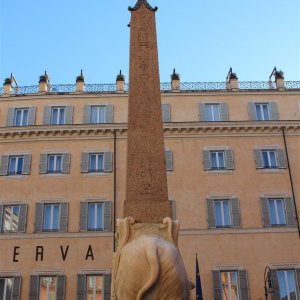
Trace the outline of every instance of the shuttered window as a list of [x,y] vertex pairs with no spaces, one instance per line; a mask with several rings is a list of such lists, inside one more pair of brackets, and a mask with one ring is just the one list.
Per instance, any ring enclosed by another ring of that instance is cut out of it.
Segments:
[[277,103],[273,102],[264,102],[262,103],[248,103],[248,111],[250,120],[264,121],[273,120],[279,120],[279,115],[277,105]]
[[26,175],[30,174],[31,157],[30,153],[25,155],[3,155],[1,158],[0,176],[13,175]]
[[83,154],[82,152],[81,163],[81,172],[84,173],[91,173],[108,172],[112,172],[113,168],[113,161],[112,152],[101,152],[97,153],[93,152],[84,152]]
[[204,170],[233,170],[234,168],[234,158],[233,151],[231,150],[204,150],[203,153],[203,160]]
[[169,104],[162,104],[162,116],[163,122],[171,122],[171,105]]
[[44,174],[48,173],[51,174],[55,173],[56,174],[63,173],[61,174],[66,174],[70,172],[70,158],[71,158],[69,153],[55,154],[48,154],[44,153],[40,155],[40,161],[39,170],[40,174]]
[[199,121],[206,121],[210,122],[219,121],[229,121],[229,114],[228,107],[227,103],[200,103],[199,106]]
[[43,124],[46,125],[55,125],[72,124],[73,122],[73,113],[74,107],[72,106],[46,106],[44,109],[44,117]]
[[6,277],[1,278],[0,276],[0,299],[6,300],[7,299],[19,300],[20,294],[21,278],[18,276],[14,276],[16,277]]
[[84,108],[84,123],[86,124],[90,124],[90,123],[94,124],[109,123],[113,123],[114,116],[113,105],[85,105]]
[[6,126],[31,126],[35,125],[36,112],[36,108],[34,107],[29,107],[25,108],[9,108],[8,111],[6,123]]
[[256,166],[257,169],[283,169],[287,167],[286,157],[285,152],[283,149],[267,149],[261,148],[263,149],[254,149],[254,154]]
[[0,231],[8,233],[13,232],[25,232],[26,222],[27,209],[27,205],[25,204],[20,204],[16,205],[0,205]]
[[165,150],[165,156],[166,170],[169,171],[173,171],[173,152],[170,150]]

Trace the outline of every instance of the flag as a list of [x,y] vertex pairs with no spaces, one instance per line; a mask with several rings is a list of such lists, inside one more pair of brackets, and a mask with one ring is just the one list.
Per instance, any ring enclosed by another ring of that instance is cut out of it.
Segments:
[[203,300],[202,290],[201,283],[199,267],[197,255],[196,253],[196,300]]

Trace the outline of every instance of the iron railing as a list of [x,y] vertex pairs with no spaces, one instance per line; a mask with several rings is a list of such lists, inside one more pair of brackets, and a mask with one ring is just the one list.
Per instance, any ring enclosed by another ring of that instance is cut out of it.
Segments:
[[[180,82],[180,91],[227,91],[227,82]],[[238,82],[238,86],[240,90],[276,90],[276,83],[272,81],[254,81],[252,82]],[[85,84],[85,93],[116,93],[116,84],[112,84]],[[55,84],[53,85],[48,85],[48,93],[52,94],[71,93],[76,92],[76,84]],[[32,86],[23,86],[13,87],[12,92],[13,95],[17,95],[36,94],[39,92],[39,85],[34,85]],[[285,81],[285,88],[290,90],[293,89],[300,89],[300,81]],[[172,90],[172,86],[171,83],[165,82],[160,84],[161,92],[167,92]],[[127,83],[124,86],[124,91],[127,92],[129,87]],[[4,94],[4,88],[0,86],[0,95]]]

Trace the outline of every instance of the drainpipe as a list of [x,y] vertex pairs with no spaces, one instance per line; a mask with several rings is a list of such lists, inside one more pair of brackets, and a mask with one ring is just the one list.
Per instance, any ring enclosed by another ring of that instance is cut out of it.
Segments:
[[114,189],[113,194],[114,192],[113,207],[113,252],[115,252],[116,248],[116,132],[115,128],[113,132],[114,138],[114,161],[113,166],[114,166],[113,170],[114,176]]
[[287,146],[286,139],[285,130],[282,126],[282,132],[284,143],[286,156],[287,160],[287,164],[288,168],[289,176],[291,187],[293,199],[295,211],[296,220],[298,229],[299,240],[300,238],[300,227],[298,213],[297,207],[295,194],[293,180],[291,171],[289,158]]

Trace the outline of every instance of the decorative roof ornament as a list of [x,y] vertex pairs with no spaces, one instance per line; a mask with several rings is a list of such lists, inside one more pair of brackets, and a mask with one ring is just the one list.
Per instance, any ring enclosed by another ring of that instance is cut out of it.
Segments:
[[147,0],[138,0],[134,7],[130,7],[129,5],[128,10],[130,11],[134,11],[138,10],[141,6],[143,4],[150,10],[155,12],[156,10],[157,12],[158,8],[157,6],[153,8],[148,2]]

